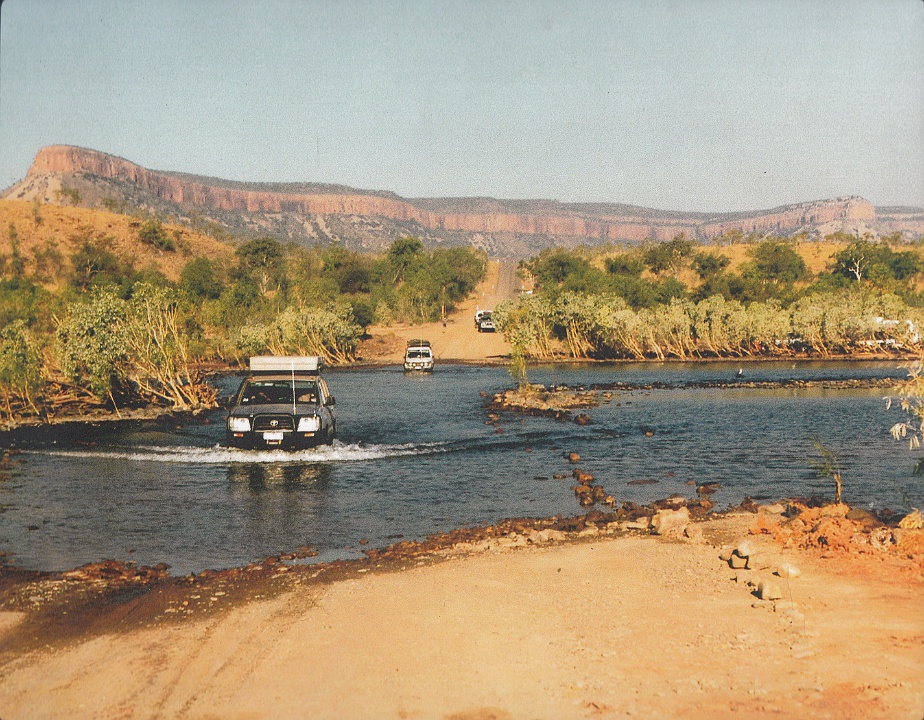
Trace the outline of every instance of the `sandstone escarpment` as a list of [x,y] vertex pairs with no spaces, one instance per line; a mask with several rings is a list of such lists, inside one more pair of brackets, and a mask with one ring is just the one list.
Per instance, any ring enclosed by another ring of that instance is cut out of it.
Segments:
[[[311,184],[242,183],[147,169],[124,159],[93,150],[58,145],[41,148],[25,179],[5,193],[5,197],[22,198],[38,197],[50,203],[61,199],[61,187],[77,187],[85,203],[113,196],[128,207],[141,207],[169,213],[180,219],[205,218],[230,232],[267,234],[302,242],[341,240],[345,245],[380,251],[399,234],[416,234],[429,244],[473,245],[499,256],[531,255],[545,247],[671,239],[679,233],[702,241],[728,232],[789,234],[805,230],[864,232],[877,224],[877,210],[865,199],[852,197],[810,202],[762,211],[719,215],[662,211],[625,205],[565,203],[550,200],[510,201],[481,198],[404,199],[392,193],[358,190],[343,186]],[[888,228],[924,232],[920,209],[891,213]]]

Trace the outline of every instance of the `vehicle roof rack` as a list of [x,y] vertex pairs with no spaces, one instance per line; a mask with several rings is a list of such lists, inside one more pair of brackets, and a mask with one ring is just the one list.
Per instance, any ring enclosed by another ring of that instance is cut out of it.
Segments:
[[283,373],[319,374],[323,361],[319,356],[251,356],[250,361],[250,372],[255,373],[272,373],[276,374]]
[[430,341],[421,339],[415,340],[407,340],[407,347],[431,347]]

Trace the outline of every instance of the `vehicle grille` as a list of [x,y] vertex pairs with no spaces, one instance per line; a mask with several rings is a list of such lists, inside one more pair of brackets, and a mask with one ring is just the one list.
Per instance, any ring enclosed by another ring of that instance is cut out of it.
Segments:
[[290,431],[294,430],[294,421],[292,416],[286,415],[257,415],[254,419],[254,431],[262,432],[263,431]]

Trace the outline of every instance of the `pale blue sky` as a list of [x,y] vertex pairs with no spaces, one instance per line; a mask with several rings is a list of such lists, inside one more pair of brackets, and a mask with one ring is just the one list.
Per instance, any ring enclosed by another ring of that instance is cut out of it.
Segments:
[[447,1],[273,0],[3,0],[0,10],[0,189],[23,177],[40,146],[62,143],[98,149],[154,169],[182,171],[236,180],[323,182],[394,191],[403,196],[479,196],[620,202],[671,210],[736,211],[846,195],[861,195],[878,204],[924,205],[924,2],[920,0],[771,0]]

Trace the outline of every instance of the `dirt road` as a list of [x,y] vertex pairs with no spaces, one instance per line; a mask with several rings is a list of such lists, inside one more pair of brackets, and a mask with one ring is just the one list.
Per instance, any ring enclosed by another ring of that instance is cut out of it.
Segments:
[[[733,718],[744,717],[920,720],[924,711],[924,584],[899,564],[882,558],[827,556],[779,548],[763,536],[751,538],[759,552],[758,569],[734,571],[719,559],[720,547],[748,536],[753,514],[706,522],[704,542],[667,541],[649,536],[591,537],[565,545],[486,546],[463,557],[396,572],[359,574],[330,584],[294,584],[290,592],[236,605],[224,613],[155,622],[128,632],[95,635],[22,654],[0,666],[0,718],[24,718],[440,718],[474,720],[529,718]],[[758,576],[779,581],[785,598],[774,602],[757,600],[750,585]],[[783,581],[771,573],[785,561],[801,568],[801,576]]]
[[407,340],[421,338],[431,341],[437,362],[451,360],[504,361],[511,349],[501,333],[479,333],[474,325],[474,315],[477,309],[493,309],[501,301],[515,298],[519,290],[519,281],[516,276],[516,261],[490,261],[486,279],[481,284],[475,294],[446,319],[446,323],[439,322],[420,325],[397,324],[389,327],[372,326],[368,329],[372,339],[363,343],[360,352],[364,360],[398,363],[402,361]]

